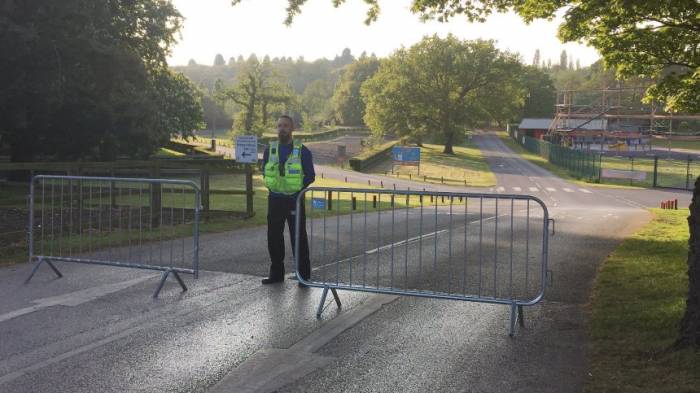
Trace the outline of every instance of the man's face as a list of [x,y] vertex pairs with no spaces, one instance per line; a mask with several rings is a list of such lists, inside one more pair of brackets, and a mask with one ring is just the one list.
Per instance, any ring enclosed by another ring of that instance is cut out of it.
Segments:
[[277,122],[277,129],[279,141],[286,143],[291,140],[291,136],[293,129],[293,124],[289,119],[285,118],[279,118]]

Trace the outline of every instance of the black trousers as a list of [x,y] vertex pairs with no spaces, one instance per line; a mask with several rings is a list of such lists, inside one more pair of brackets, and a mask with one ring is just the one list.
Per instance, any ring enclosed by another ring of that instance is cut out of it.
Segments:
[[[283,277],[285,271],[284,264],[285,253],[284,238],[284,232],[285,220],[289,229],[291,248],[295,254],[295,220],[296,198],[289,198],[270,196],[268,198],[268,213],[267,217],[268,227],[267,234],[269,255],[271,260],[270,277],[275,278]],[[302,278],[307,279],[310,277],[310,265],[308,239],[306,230],[305,215],[305,205],[302,199],[301,209],[300,226],[299,261],[299,273]]]

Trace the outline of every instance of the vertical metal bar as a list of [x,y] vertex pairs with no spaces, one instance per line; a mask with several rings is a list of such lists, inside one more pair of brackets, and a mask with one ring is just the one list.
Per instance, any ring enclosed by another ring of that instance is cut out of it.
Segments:
[[349,242],[350,246],[349,256],[349,285],[352,286],[353,262],[354,255],[353,242],[354,235],[353,226],[353,219],[355,207],[355,202],[354,193],[350,192],[350,199],[352,206],[350,212],[350,238]]
[[[326,263],[326,254],[327,232],[327,224],[326,220],[327,214],[327,209],[323,209],[323,237],[322,252],[322,256],[321,261],[322,259],[324,266]],[[326,267],[322,268],[322,282],[326,283],[326,269],[327,271]],[[327,195],[323,197],[327,200]]]
[[340,231],[340,198],[341,192],[339,191],[337,192],[336,215],[336,261],[335,259],[336,267],[336,286],[339,282],[340,264],[340,235],[339,237]]
[[453,198],[451,195],[449,198],[450,207],[449,205],[449,220],[448,243],[448,293],[451,292],[452,278],[453,274],[452,273],[452,228],[453,220],[452,216],[453,208]]
[[51,240],[49,252],[52,255],[54,255],[55,247],[56,247],[54,223],[55,219],[55,181],[50,179],[51,185],[51,230],[50,232]]
[[35,189],[34,178],[30,178],[29,205],[29,212],[28,239],[29,263],[31,263],[33,259],[34,253],[34,234],[33,236],[34,228],[34,217]]
[[78,197],[77,201],[78,209],[79,225],[78,232],[79,236],[78,253],[82,253],[83,239],[83,220],[82,222],[83,214],[83,197],[82,193],[83,189],[83,182],[80,180],[78,180]]
[[466,279],[467,275],[466,273],[467,269],[468,253],[468,230],[469,226],[468,205],[468,196],[465,196],[464,199],[465,204],[464,211],[465,222],[464,227],[465,225],[464,235],[463,266],[462,289],[462,294],[466,296]]
[[163,260],[163,247],[162,236],[163,228],[162,230],[163,224],[163,194],[162,185],[158,186],[159,199],[160,203],[159,204],[159,214],[158,212],[159,218],[158,228],[159,236],[158,234],[159,240],[158,244],[159,254],[159,259],[158,264],[162,266]]
[[479,267],[478,290],[478,294],[481,298],[482,290],[482,283],[483,261],[483,219],[484,221],[483,214],[483,197],[480,197],[480,211],[479,220],[480,224],[479,233]]
[[510,262],[509,281],[509,285],[510,299],[513,300],[513,255],[514,233],[514,199],[511,199],[511,209],[510,214],[511,218],[510,227]]
[[59,207],[60,213],[60,217],[58,243],[59,256],[63,256],[62,247],[62,236],[64,224],[63,220],[64,212],[63,213],[64,207],[63,195],[64,193],[64,182],[62,178],[60,184],[61,185],[60,190],[60,203]]
[[365,191],[364,196],[364,213],[363,248],[364,259],[363,266],[363,281],[362,283],[363,287],[366,287],[367,279],[366,280],[367,261],[368,255],[366,251],[367,249],[367,194]]
[[[438,228],[438,199],[436,195],[435,200],[434,218],[435,217],[433,236],[434,236],[434,248],[433,257],[434,255],[433,267],[431,285],[435,293],[436,286],[432,284],[436,282],[437,266],[437,250]],[[444,195],[441,197],[444,198]]]
[[526,227],[526,242],[525,265],[525,296],[529,295],[528,294],[529,288],[529,230],[530,208],[530,199],[527,200]]
[[391,242],[390,246],[391,252],[390,275],[390,288],[394,288],[394,253],[395,231],[395,192],[392,192],[391,197],[392,221],[391,238],[390,242]]
[[[185,211],[186,211],[187,202],[185,192],[185,187],[183,184],[181,187],[181,198],[182,196],[181,205],[181,223],[184,235],[184,231],[186,228],[186,215]],[[183,235],[181,238],[181,262],[182,266],[186,266],[185,253],[185,240]]]
[[407,194],[406,207],[405,216],[406,226],[405,224],[406,229],[405,244],[405,259],[404,263],[405,267],[404,283],[404,288],[408,290],[408,255],[409,233],[409,216],[410,196],[411,195]]
[[132,262],[132,241],[131,237],[132,219],[132,187],[129,183],[127,194],[127,212],[128,216],[127,223],[128,221],[127,238],[128,249],[127,254],[127,260]]
[[106,235],[103,239],[103,247],[106,242],[107,246],[107,253],[110,260],[112,259],[112,247],[109,247],[108,239],[111,238],[112,232],[112,219],[114,207],[117,206],[115,187],[115,182],[111,182],[110,185],[109,194],[110,202],[109,206],[107,210],[108,218],[108,231]]
[[[308,221],[310,217],[310,235],[308,238],[309,250],[309,254],[312,261],[315,259],[310,256],[313,256],[314,236],[314,210],[313,206],[314,196],[314,192],[315,191],[311,190],[311,214],[306,216]],[[306,209],[306,204],[305,207]]]
[[194,218],[194,234],[193,239],[194,243],[193,247],[193,260],[194,278],[198,280],[199,274],[199,230],[201,210],[201,190],[194,188],[195,195]]
[[89,254],[92,250],[92,211],[91,207],[92,197],[92,189],[93,183],[89,181],[88,186],[88,200],[86,204],[88,211],[88,245],[87,247]]
[[174,186],[171,185],[169,188],[170,190],[170,206],[171,204],[170,213],[170,220],[169,224],[171,228],[171,238],[169,242],[170,246],[170,265],[172,268],[174,261],[174,252],[175,240],[177,236],[177,229],[174,223],[174,208],[175,194],[174,196],[175,191]]
[[498,294],[497,289],[497,283],[498,251],[498,214],[499,200],[497,196],[495,199],[495,219],[494,242],[494,290],[493,297],[497,297]]
[[[45,255],[45,222],[44,218],[45,214],[45,179],[42,179],[41,182],[42,186],[41,209],[41,239],[40,252],[42,256]],[[34,184],[34,179],[31,179],[32,185]]]
[[380,256],[381,252],[380,253],[381,241],[381,199],[382,193],[377,194],[378,203],[376,211],[377,213],[377,229],[376,227],[377,235],[377,244],[376,246],[377,250],[376,254],[377,256],[376,261],[377,259],[376,274],[376,287],[379,287]]

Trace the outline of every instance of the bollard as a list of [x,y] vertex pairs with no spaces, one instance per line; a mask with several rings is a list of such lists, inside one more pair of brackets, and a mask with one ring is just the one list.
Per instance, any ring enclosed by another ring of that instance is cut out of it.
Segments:
[[678,210],[678,199],[675,199],[674,202],[674,210]]
[[322,171],[321,176],[322,180],[324,178],[324,174]]
[[412,178],[412,174],[409,173],[409,180],[413,179]]
[[444,203],[445,202],[445,198],[443,194],[441,197],[441,203]]
[[375,194],[373,197],[372,207],[376,209],[377,207],[377,197]]
[[430,197],[430,201],[432,204],[433,200],[433,195],[431,195]]
[[356,197],[353,196],[351,199],[352,203],[352,209],[353,211],[356,210]]
[[347,183],[348,182],[347,177],[346,175],[345,179],[345,183]]
[[333,192],[328,190],[327,199],[328,210],[332,210],[332,204],[333,200],[332,195]]
[[395,196],[392,194],[390,197],[390,206],[393,207],[394,207],[394,202]]
[[441,176],[441,183],[444,184],[444,178],[445,177]]
[[383,185],[383,181],[380,181],[380,187],[383,188],[384,186]]

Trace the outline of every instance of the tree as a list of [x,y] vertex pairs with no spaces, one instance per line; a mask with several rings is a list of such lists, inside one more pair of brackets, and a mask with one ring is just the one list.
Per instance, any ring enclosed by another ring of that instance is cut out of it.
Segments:
[[536,49],[533,59],[532,65],[536,67],[540,66],[540,50],[538,49]]
[[169,1],[153,0],[136,0],[132,1],[108,0],[97,2],[86,0],[38,0],[30,2],[3,1],[0,17],[0,70],[0,134],[10,147],[12,161],[32,161],[36,159],[113,159],[120,155],[147,157],[174,133],[188,134],[201,123],[201,108],[196,90],[183,76],[168,71],[166,58],[181,26],[181,17]]
[[562,51],[560,54],[560,58],[559,67],[564,70],[568,69],[567,68],[567,55],[566,50],[562,50]]
[[195,66],[197,65],[197,61],[196,63],[195,59],[191,58],[188,62],[188,66],[193,67],[191,66]]
[[[515,11],[528,22],[541,18],[553,18],[560,9],[564,9],[563,22],[559,29],[559,37],[566,42],[582,41],[596,48],[605,61],[606,66],[614,68],[620,78],[639,77],[649,77],[656,80],[647,90],[646,101],[655,100],[665,103],[667,109],[679,112],[700,112],[700,57],[697,53],[700,42],[700,4],[697,0],[651,1],[610,0],[413,0],[411,10],[422,18],[446,21],[455,16],[462,15],[471,21],[482,21],[493,12]],[[307,0],[288,0],[288,17],[285,23],[290,24]],[[379,0],[362,0],[369,5],[366,23],[370,23],[378,18],[380,11]],[[337,7],[345,0],[332,0]],[[232,0],[234,5],[242,0]]]
[[[479,122],[490,118],[497,112],[496,107],[504,103],[499,99],[504,91],[513,91],[510,86],[516,84],[520,65],[514,55],[497,51],[492,41],[462,41],[450,35],[444,39],[435,36],[426,38],[408,49],[397,50],[392,56],[382,62],[377,73],[363,84],[361,93],[366,104],[365,123],[376,133],[388,133],[400,136],[407,136],[419,141],[428,135],[437,134],[444,143],[444,153],[453,155],[453,145],[464,135],[465,127],[474,126]],[[504,96],[508,99],[518,99],[518,96]]]
[[556,89],[553,82],[548,73],[534,67],[524,67],[521,78],[521,82],[526,92],[524,105],[522,109],[522,117],[535,118],[548,118],[553,116],[556,97]]
[[363,120],[365,113],[365,104],[361,97],[360,90],[362,84],[376,73],[379,67],[379,61],[374,57],[363,57],[361,56],[359,60],[347,66],[343,69],[341,79],[334,93],[332,100],[335,116],[341,124],[357,126],[364,125]]
[[322,80],[315,80],[307,86],[301,98],[301,107],[304,114],[311,124],[303,124],[308,129],[313,129],[316,125],[332,118],[332,105],[331,98],[333,94],[333,87],[329,82]]
[[223,55],[219,54],[216,54],[213,65],[216,66],[223,66],[226,64],[224,59]]

